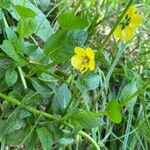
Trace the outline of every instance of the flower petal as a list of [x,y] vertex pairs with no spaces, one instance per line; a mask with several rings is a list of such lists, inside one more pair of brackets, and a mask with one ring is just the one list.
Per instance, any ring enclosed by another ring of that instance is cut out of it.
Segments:
[[139,26],[142,22],[142,18],[143,18],[141,14],[135,14],[134,16],[133,14],[133,18],[132,16],[130,23],[131,21],[131,25],[135,27]]
[[86,53],[89,59],[94,59],[95,55],[93,50],[90,48],[86,48]]
[[136,6],[132,5],[133,6],[130,6],[126,14],[131,18],[132,18],[134,14],[135,14],[137,10]]
[[89,62],[89,68],[92,72],[95,68],[95,62],[92,58]]
[[75,53],[76,54],[80,56],[86,56],[86,52],[84,48],[79,47],[75,47],[74,51]]
[[81,66],[82,68],[83,59],[84,61],[83,57],[76,55],[74,55],[71,59],[71,63],[73,67],[79,70],[80,70]]
[[115,38],[121,38],[121,25],[120,25],[115,29],[114,34]]
[[122,30],[121,40],[122,39],[124,41],[128,41],[129,40],[133,37],[134,33],[134,30],[128,26],[126,27]]

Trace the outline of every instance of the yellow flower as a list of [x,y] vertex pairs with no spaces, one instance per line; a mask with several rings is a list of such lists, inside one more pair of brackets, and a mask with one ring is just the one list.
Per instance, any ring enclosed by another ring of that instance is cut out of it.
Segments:
[[95,69],[95,63],[94,58],[95,56],[93,50],[90,48],[86,48],[86,49],[79,47],[75,47],[74,51],[75,53],[75,55],[71,58],[71,62],[72,66],[78,70],[82,73],[86,72],[88,69],[92,71]]
[[142,21],[142,15],[137,13],[137,9],[136,6],[130,6],[128,10],[123,19],[116,29],[114,33],[114,35],[115,37],[124,41],[128,41],[129,40],[134,36],[134,32],[136,28],[136,27],[140,25]]

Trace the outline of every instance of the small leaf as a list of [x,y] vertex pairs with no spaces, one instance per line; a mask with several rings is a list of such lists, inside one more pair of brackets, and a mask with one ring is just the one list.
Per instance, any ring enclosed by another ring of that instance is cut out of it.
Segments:
[[45,97],[47,97],[51,96],[51,91],[52,91],[47,85],[43,84],[35,78],[32,79],[32,84],[35,90],[40,94]]
[[92,112],[86,111],[78,111],[78,112],[71,116],[70,119],[72,123],[75,127],[77,126],[83,128],[88,128],[86,129],[90,128],[94,128],[99,126],[103,124],[103,122],[98,115]]
[[95,90],[97,87],[98,89],[98,87],[100,83],[100,79],[101,79],[99,75],[95,73],[90,73],[87,77],[84,82],[88,90]]
[[12,42],[8,40],[4,40],[2,45],[0,45],[0,48],[10,57],[17,62],[19,66],[25,66],[27,64],[26,60],[25,60],[20,56],[17,55],[15,48]]
[[[37,15],[34,19],[35,19],[36,24],[34,24],[36,28],[35,32],[34,30],[35,35],[39,37],[44,41],[46,41],[54,32],[50,24],[49,20],[48,20],[43,12],[31,2],[29,0],[26,6],[28,8],[34,11]],[[13,6],[10,5],[9,9],[8,7],[7,9],[13,17],[14,18],[17,20],[19,20],[19,18],[16,12],[16,11]],[[17,5],[22,5],[22,1],[20,0],[16,0],[12,2],[14,3],[12,4]],[[28,19],[27,17],[26,19]],[[38,4],[38,1],[37,2]]]
[[26,18],[24,19],[20,19],[17,25],[17,30],[19,34],[23,37],[26,37],[27,38],[33,34],[36,29],[36,25],[37,23],[35,19],[33,18]]
[[107,105],[106,109],[107,115],[114,123],[121,123],[122,119],[121,108],[122,108],[120,104],[115,100],[111,100]]
[[[122,90],[121,94],[119,98],[120,101],[123,102],[127,99],[126,98],[130,96],[135,93],[138,89],[137,90],[137,85],[136,81],[132,81],[132,82],[128,84],[125,86],[124,87]],[[137,96],[136,96],[134,97],[133,97],[127,105],[128,108],[133,108],[133,106],[134,106],[137,99]]]
[[17,61],[18,61],[19,58],[12,43],[8,40],[4,40],[2,45],[0,45],[0,47],[8,56]]
[[58,89],[58,90],[54,95],[52,98],[52,103],[51,108],[54,112],[58,114],[60,112],[66,108],[69,102],[71,97],[71,93],[68,88],[66,84],[62,84]]
[[12,86],[17,82],[18,76],[17,72],[14,70],[16,69],[10,68],[6,71],[5,76],[5,81],[8,86]]
[[89,24],[88,21],[81,18],[72,14],[63,14],[59,16],[57,22],[58,20],[58,22],[61,27],[61,28],[66,29],[83,29],[87,27],[88,27]]
[[45,149],[43,150],[50,150],[53,144],[53,135],[51,131],[47,128],[45,127],[40,127],[42,128],[37,128],[36,130],[38,137],[39,138],[43,148]]
[[34,11],[29,8],[19,5],[15,5],[16,10],[21,18],[26,18],[35,17],[37,15]]

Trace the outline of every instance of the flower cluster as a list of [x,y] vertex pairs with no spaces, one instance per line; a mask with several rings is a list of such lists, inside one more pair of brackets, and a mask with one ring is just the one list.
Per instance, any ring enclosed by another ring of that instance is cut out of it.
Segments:
[[136,27],[140,25],[142,21],[142,15],[137,13],[137,9],[136,6],[130,6],[127,12],[122,20],[116,29],[114,33],[114,35],[115,37],[124,41],[127,41],[131,39],[134,35],[134,34]]

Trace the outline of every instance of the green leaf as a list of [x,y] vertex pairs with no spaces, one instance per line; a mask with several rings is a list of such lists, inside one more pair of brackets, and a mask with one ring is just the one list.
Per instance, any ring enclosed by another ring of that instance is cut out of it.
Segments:
[[8,58],[6,56],[2,58],[0,58],[0,68],[4,69],[2,70],[4,71],[8,69],[11,65],[12,64],[12,60]]
[[20,37],[26,37],[27,38],[31,36],[34,32],[36,29],[36,25],[37,23],[35,19],[33,18],[27,18],[23,19],[20,19],[17,25],[17,29],[18,33],[22,36]]
[[17,61],[18,61],[19,58],[12,43],[8,40],[4,40],[3,43],[3,45],[0,45],[0,47],[8,56]]
[[90,73],[85,79],[84,83],[86,86],[88,90],[94,90],[99,87],[101,77],[100,79],[100,75],[99,75],[95,73]]
[[37,50],[37,46],[34,44],[32,44],[28,42],[24,43],[24,45],[23,49],[22,49],[24,54],[29,55],[32,53]]
[[30,53],[29,56],[30,60],[37,62],[41,62],[40,61],[43,57],[45,54],[43,50],[44,49],[42,49],[38,47],[35,51]]
[[47,85],[43,84],[35,78],[32,79],[32,84],[35,90],[40,94],[45,97],[47,97],[51,96],[51,91],[52,91]]
[[2,45],[0,45],[0,48],[10,57],[17,62],[19,66],[25,66],[27,63],[22,57],[18,56],[15,50],[15,48],[12,42],[8,40],[4,40]]
[[23,141],[28,135],[29,133],[29,129],[27,128],[23,128],[19,130],[15,130],[15,131],[10,133],[5,136],[6,144],[9,145],[20,145]]
[[26,148],[28,149],[26,150],[34,150],[38,147],[36,147],[37,139],[37,135],[35,130],[33,130],[32,133],[28,134],[28,138],[26,139],[25,143],[24,143]]
[[50,150],[53,144],[53,135],[51,131],[47,128],[45,127],[40,127],[42,128],[37,128],[36,130],[38,137],[39,138],[43,148],[45,149],[43,150]]
[[35,17],[37,15],[34,11],[29,8],[19,5],[15,5],[16,10],[21,18],[26,18]]
[[57,114],[66,108],[69,102],[71,97],[71,93],[68,88],[66,84],[62,84],[58,89],[57,91],[52,98],[52,102],[51,109]]
[[14,130],[19,130],[20,129],[24,126],[24,122],[18,118],[18,116],[16,114],[14,115],[15,114],[11,115],[12,116],[5,120],[0,119],[0,124],[1,122],[0,129],[0,139],[3,135],[16,131]]
[[49,128],[53,134],[55,143],[57,141],[58,141],[63,137],[65,137],[65,132],[64,134],[63,129],[59,128],[57,128],[57,124],[53,125],[55,124],[51,125],[49,125]]
[[63,145],[67,145],[65,146],[72,144],[73,144],[74,140],[73,138],[62,138],[59,142],[59,144]]
[[62,62],[71,58],[74,53],[74,48],[77,46],[83,46],[83,45],[87,39],[87,32],[82,30],[66,30],[64,31],[60,31],[55,34],[48,39],[46,43],[44,48],[47,54],[53,61],[57,61]]
[[108,116],[110,120],[111,120],[115,123],[121,123],[122,119],[121,109],[122,109],[121,105],[115,100],[112,100],[108,102],[106,109],[107,116]]
[[[34,19],[35,19],[36,24],[34,24],[34,25],[36,29],[34,31],[35,35],[39,37],[44,41],[46,41],[54,32],[51,26],[49,21],[45,15],[39,8],[29,1],[28,1],[26,5],[26,7],[34,11],[37,15]],[[16,11],[13,6],[11,6],[7,9],[13,17],[14,18],[17,20],[19,20],[19,16],[17,15]],[[22,0],[13,0],[14,5],[22,5]],[[26,19],[28,19],[27,17]]]
[[70,117],[71,123],[72,121],[73,126],[77,127],[77,126],[81,128],[88,128],[86,129],[90,128],[94,128],[99,126],[103,124],[103,123],[99,116],[96,114],[92,112],[86,111],[79,111],[77,112],[73,115]]
[[[126,98],[130,96],[136,92],[137,90],[137,88],[136,81],[132,81],[132,82],[125,86],[124,87],[122,90],[121,94],[119,98],[119,99],[122,103],[125,99],[126,101]],[[131,99],[127,106],[129,108],[133,108],[134,105],[137,99],[137,96],[135,96],[135,97]]]
[[58,81],[53,77],[46,73],[42,73],[39,75],[39,79],[48,83],[53,83],[53,85],[58,83],[55,83]]
[[18,38],[15,32],[14,28],[10,27],[6,27],[5,29],[7,36],[7,37],[11,43],[14,43],[12,44],[16,46],[18,41]]
[[9,6],[10,0],[0,0],[0,8],[5,8]]
[[17,82],[18,76],[17,72],[14,70],[16,69],[10,68],[6,71],[5,76],[5,81],[8,86],[12,86]]
[[0,92],[3,92],[8,90],[9,88],[5,82],[4,78],[1,82],[0,80],[0,86],[1,84],[0,88]]
[[59,16],[57,22],[58,20],[58,22],[61,27],[61,28],[66,29],[83,29],[87,27],[88,27],[89,24],[88,21],[81,18],[72,14],[63,14]]

